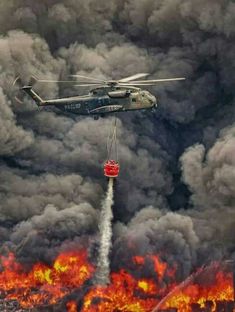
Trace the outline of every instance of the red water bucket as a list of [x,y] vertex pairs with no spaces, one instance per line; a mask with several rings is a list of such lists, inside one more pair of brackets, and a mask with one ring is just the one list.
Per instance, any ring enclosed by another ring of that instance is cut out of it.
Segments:
[[119,163],[114,160],[108,160],[104,165],[104,174],[105,176],[110,178],[114,178],[118,177],[120,168]]

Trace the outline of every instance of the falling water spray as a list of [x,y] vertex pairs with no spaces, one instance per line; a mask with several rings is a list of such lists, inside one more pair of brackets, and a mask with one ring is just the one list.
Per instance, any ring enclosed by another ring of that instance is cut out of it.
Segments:
[[107,285],[109,282],[110,265],[109,260],[109,254],[111,246],[112,232],[112,221],[113,215],[112,211],[113,199],[113,178],[109,178],[108,189],[105,198],[102,204],[102,208],[100,218],[100,224],[99,228],[100,232],[100,245],[98,257],[97,271],[96,272],[95,282],[100,285]]

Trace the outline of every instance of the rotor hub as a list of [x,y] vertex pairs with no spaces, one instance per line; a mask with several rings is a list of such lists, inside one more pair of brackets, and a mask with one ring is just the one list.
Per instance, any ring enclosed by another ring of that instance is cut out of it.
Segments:
[[112,80],[108,81],[107,80],[107,84],[112,87],[113,86],[114,86],[118,85],[118,81]]

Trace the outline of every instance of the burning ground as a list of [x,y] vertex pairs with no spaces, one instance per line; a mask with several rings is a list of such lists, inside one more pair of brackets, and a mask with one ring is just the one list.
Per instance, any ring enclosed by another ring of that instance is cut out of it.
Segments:
[[[52,311],[49,307],[53,307],[53,311],[66,311],[70,312],[83,311],[110,311],[143,312],[159,311],[159,309],[176,308],[182,312],[191,311],[192,304],[197,304],[203,308],[207,302],[211,302],[212,309],[209,311],[216,311],[216,303],[220,301],[232,301],[234,297],[232,265],[215,263],[198,271],[182,284],[177,285],[177,265],[173,264],[171,268],[167,263],[162,261],[160,256],[150,255],[145,257],[139,256],[133,257],[128,267],[111,273],[110,285],[104,286],[94,285],[91,281],[95,270],[94,265],[89,262],[85,249],[74,252],[64,252],[57,257],[51,266],[40,263],[34,264],[30,271],[26,272],[22,265],[17,262],[13,254],[1,258],[3,269],[0,279],[1,296],[5,298],[5,302],[16,301],[24,309],[28,310],[33,307],[35,311],[45,310]],[[147,276],[146,270],[152,267],[152,273]]]
[[[234,2],[229,0],[177,0],[120,0],[102,1],[46,0],[38,2],[28,0],[0,2],[0,230],[1,256],[8,258],[12,252],[15,256],[14,262],[21,263],[22,269],[16,274],[26,274],[34,286],[25,292],[30,297],[35,286],[43,289],[41,296],[53,288],[50,283],[36,278],[32,270],[40,264],[46,270],[51,270],[51,280],[58,273],[54,267],[55,260],[65,253],[83,250],[89,255],[85,262],[95,268],[98,246],[98,223],[101,204],[106,190],[106,183],[102,175],[102,164],[106,157],[106,141],[111,124],[110,117],[95,121],[90,118],[65,116],[53,111],[39,111],[27,97],[21,105],[14,100],[15,92],[10,85],[18,74],[27,82],[32,73],[42,78],[53,79],[65,79],[71,74],[83,74],[109,78],[118,78],[138,72],[149,72],[155,77],[186,76],[186,82],[160,85],[151,89],[158,99],[159,108],[153,115],[146,112],[119,115],[118,129],[121,175],[115,187],[112,248],[110,259],[113,284],[106,291],[111,294],[123,269],[137,291],[125,295],[143,301],[145,283],[139,291],[138,279],[157,279],[154,265],[130,268],[136,256],[143,257],[157,256],[171,269],[176,268],[174,283],[178,284],[199,268],[214,261],[234,258],[234,237],[235,203],[234,196],[235,174],[234,166],[235,134],[234,121],[235,41]],[[49,98],[86,92],[86,90],[63,88],[57,84],[37,85],[37,90],[43,98]],[[79,301],[92,295],[89,276],[82,291],[72,292],[73,284],[61,288],[64,276],[61,271],[56,285],[67,297],[68,288],[72,298],[68,298],[67,302]],[[162,291],[173,284],[166,275],[163,279]],[[15,289],[5,294],[14,295]]]

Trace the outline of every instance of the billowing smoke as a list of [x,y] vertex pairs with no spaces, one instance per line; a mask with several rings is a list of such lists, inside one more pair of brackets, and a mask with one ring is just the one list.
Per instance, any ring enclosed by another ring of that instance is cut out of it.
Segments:
[[112,240],[111,242],[112,236],[112,221],[113,215],[112,211],[113,199],[113,182],[114,182],[112,178],[110,178],[108,184],[108,188],[105,199],[102,204],[101,212],[100,217],[100,245],[99,249],[97,269],[96,274],[96,278],[95,282],[100,285],[106,285],[109,283],[110,265],[109,260],[109,256]]
[[[29,263],[38,260],[51,261],[59,251],[81,244],[88,245],[97,238],[101,199],[104,195],[106,186],[102,171],[102,164],[106,157],[106,141],[112,123],[109,117],[95,121],[89,117],[66,116],[55,111],[39,111],[28,97],[24,97],[22,105],[15,101],[15,91],[11,84],[19,74],[25,84],[33,74],[40,78],[63,79],[77,73],[106,78],[120,78],[138,72],[150,72],[152,77],[164,78],[184,76],[188,79],[184,82],[161,84],[149,90],[158,98],[159,108],[154,114],[147,112],[126,113],[118,115],[118,132],[121,173],[116,188],[114,204],[113,246],[110,258],[113,271],[123,265],[127,266],[132,255],[166,251],[165,261],[179,263],[178,276],[180,281],[198,266],[214,259],[229,258],[234,254],[234,152],[235,146],[234,131],[235,108],[234,104],[235,58],[235,3],[231,0],[127,0],[95,1],[69,0],[21,1],[13,0],[0,2],[0,182],[0,228],[1,254],[13,250],[19,258]],[[88,91],[52,83],[34,86],[42,98],[79,94]]]

